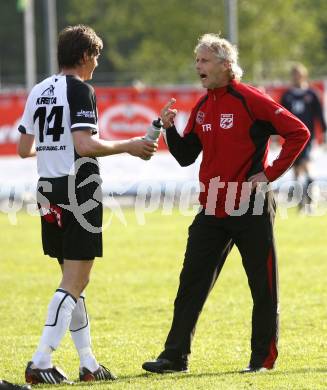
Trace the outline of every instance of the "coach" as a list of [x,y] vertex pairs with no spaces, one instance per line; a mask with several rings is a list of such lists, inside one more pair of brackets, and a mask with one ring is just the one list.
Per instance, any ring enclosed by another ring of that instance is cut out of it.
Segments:
[[[242,71],[237,62],[237,48],[215,34],[205,34],[200,39],[195,49],[196,59],[196,70],[203,86],[208,90],[194,106],[183,135],[179,135],[173,123],[177,111],[171,108],[176,100],[172,99],[161,112],[169,150],[181,166],[191,165],[203,151],[199,177],[201,188],[199,199],[202,209],[196,217],[190,227],[184,262],[180,277],[180,283],[174,306],[174,317],[163,351],[155,361],[145,362],[142,367],[147,371],[159,373],[182,371],[187,371],[192,339],[200,313],[230,251],[235,243],[240,253],[253,299],[251,354],[249,366],[241,372],[262,371],[273,368],[277,357],[278,325],[278,278],[273,226],[275,211],[275,202],[267,184],[275,180],[288,170],[309,139],[309,131],[303,123],[280,105],[258,90],[240,82]],[[278,158],[268,166],[269,137],[276,133],[285,139]]]

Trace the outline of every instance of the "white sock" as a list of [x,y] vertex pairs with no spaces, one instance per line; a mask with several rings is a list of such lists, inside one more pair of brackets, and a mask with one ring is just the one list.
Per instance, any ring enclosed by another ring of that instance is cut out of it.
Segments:
[[33,363],[38,368],[43,369],[52,368],[51,357],[51,353],[56,350],[65,334],[71,321],[72,313],[76,305],[76,299],[66,291],[62,289],[57,289],[48,307],[48,313],[47,318],[39,344],[38,348],[32,358]]
[[89,320],[86,309],[85,302],[85,296],[83,292],[78,300],[72,315],[70,326],[71,335],[80,358],[80,367],[85,367],[92,372],[96,371],[100,367],[92,351],[91,344],[90,325]]

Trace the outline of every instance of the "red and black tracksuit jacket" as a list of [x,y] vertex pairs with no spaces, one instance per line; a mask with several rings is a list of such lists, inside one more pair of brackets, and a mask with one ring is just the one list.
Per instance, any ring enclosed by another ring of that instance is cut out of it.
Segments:
[[[239,183],[236,202],[240,199],[241,184],[254,174],[263,171],[270,182],[274,181],[288,170],[309,139],[310,134],[306,126],[298,119],[283,107],[268,96],[255,88],[236,81],[232,81],[227,86],[209,90],[206,95],[202,96],[194,107],[189,118],[187,125],[181,138],[174,127],[167,130],[166,135],[169,149],[180,165],[185,166],[192,164],[202,150],[203,154],[199,175],[199,179],[203,186],[199,197],[200,203],[204,208],[206,207],[209,183],[211,179],[219,177],[219,181],[226,184],[223,188],[219,188],[216,203],[215,214],[219,217],[226,217],[225,206],[228,183],[235,182]],[[280,154],[270,167],[268,161],[269,139],[271,135],[280,135],[284,140]]]

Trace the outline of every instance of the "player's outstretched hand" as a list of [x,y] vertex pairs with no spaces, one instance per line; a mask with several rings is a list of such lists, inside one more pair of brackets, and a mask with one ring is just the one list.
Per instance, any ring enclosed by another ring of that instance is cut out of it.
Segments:
[[158,143],[145,140],[141,137],[136,137],[129,140],[128,149],[128,153],[132,155],[132,156],[139,157],[142,159],[147,160],[151,158],[154,154],[156,151],[158,147]]

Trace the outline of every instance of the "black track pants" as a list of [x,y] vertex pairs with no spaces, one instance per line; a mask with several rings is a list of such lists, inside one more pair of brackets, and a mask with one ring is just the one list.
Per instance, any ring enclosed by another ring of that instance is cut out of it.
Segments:
[[276,254],[273,233],[274,209],[270,208],[269,211],[265,210],[263,215],[246,215],[235,217],[220,218],[205,215],[204,211],[198,214],[189,228],[189,234],[183,267],[180,276],[180,283],[174,305],[174,315],[172,325],[165,344],[165,349],[159,356],[172,359],[191,353],[191,344],[197,321],[207,297],[211,290],[234,243],[239,250],[242,257],[242,262],[247,275],[253,301],[251,351],[250,366],[272,368],[277,357],[278,323],[278,302],[277,267]]

